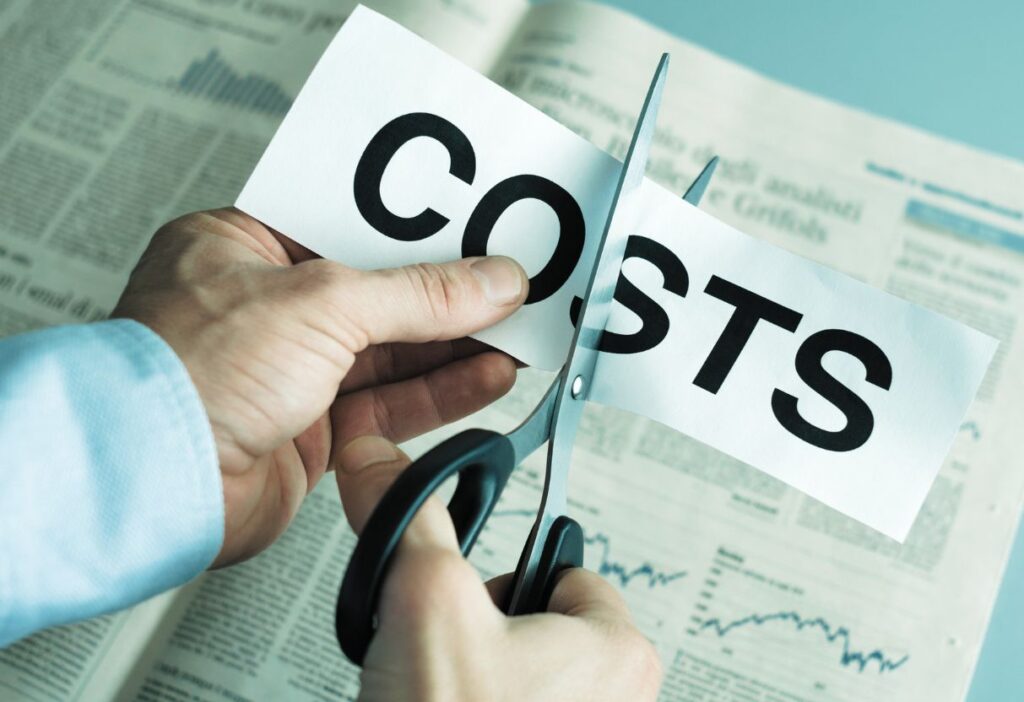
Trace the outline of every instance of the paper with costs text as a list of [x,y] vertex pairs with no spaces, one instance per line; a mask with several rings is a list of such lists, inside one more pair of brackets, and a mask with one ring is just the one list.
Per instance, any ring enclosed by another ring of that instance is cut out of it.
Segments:
[[[996,341],[975,330],[749,236],[682,202],[679,196],[647,181],[619,207],[612,235],[626,239],[626,260],[589,400],[646,415],[736,457],[896,539],[905,538],[994,353]],[[487,254],[515,256],[531,276],[530,298],[522,311],[478,337],[534,366],[556,368],[564,358],[573,331],[573,299],[583,293],[621,163],[395,23],[362,8],[351,16],[318,64],[237,201],[239,207],[323,256],[366,269]]]

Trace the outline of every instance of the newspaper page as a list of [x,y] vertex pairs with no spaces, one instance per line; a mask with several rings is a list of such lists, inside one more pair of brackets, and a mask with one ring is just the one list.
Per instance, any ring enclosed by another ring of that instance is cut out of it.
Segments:
[[[0,0],[0,255],[0,336],[48,325],[99,320],[108,315],[152,232],[176,214],[232,203],[319,55],[357,2],[351,0]],[[133,610],[39,633],[0,652],[0,698],[35,700],[109,699],[121,685],[174,598],[164,596]],[[524,1],[442,0],[382,0],[372,5],[482,71],[493,62],[527,6]]]
[[[1023,482],[1010,442],[1020,421],[1021,359],[1015,332],[1021,301],[1021,213],[1012,206],[1024,180],[1022,167],[841,108],[771,82],[607,8],[572,4],[534,8],[508,43],[523,3],[437,1],[369,3],[481,70],[620,158],[657,54],[670,50],[674,66],[648,175],[680,193],[711,154],[724,159],[703,207],[732,225],[960,319],[1003,340],[999,356],[908,541],[901,548],[736,461],[648,421],[603,407],[588,408],[577,445],[571,488],[573,514],[586,529],[587,564],[621,587],[645,632],[656,642],[666,661],[664,700],[960,700],[965,693],[1018,518]],[[351,7],[343,2],[165,0],[0,0],[0,92],[0,178],[7,178],[0,213],[0,333],[106,315],[151,230],[172,214],[232,202],[309,69]],[[353,540],[329,479],[309,499],[290,531],[269,550],[242,566],[206,574],[170,603],[170,613],[117,698],[158,700],[353,699],[358,675],[339,653],[333,635],[334,596]],[[115,687],[88,687],[92,671],[139,660],[142,645],[120,645],[95,621],[37,635],[0,653],[0,691],[5,699],[106,699]],[[543,456],[534,456],[518,471],[472,558],[486,576],[512,570],[531,524],[543,477]],[[473,425],[508,430],[531,410],[551,376],[526,369],[512,394],[487,411],[406,447],[416,457],[445,434]]]
[[[1019,328],[1024,274],[1024,165],[952,144],[784,87],[607,8],[573,3],[543,6],[530,13],[491,75],[495,80],[616,156],[623,156],[644,89],[662,50],[673,55],[648,175],[680,194],[712,153],[723,160],[701,207],[736,227],[965,322],[1002,340],[998,356],[909,537],[902,547],[749,468],[663,427],[608,411],[594,424],[594,453],[578,457],[571,493],[592,546],[589,563],[622,586],[644,630],[660,646],[666,665],[664,700],[961,700],[965,696],[1018,521],[1024,490],[1024,473],[1015,439],[1024,418],[1024,371]],[[480,544],[500,555],[490,568],[512,556],[538,488],[532,484]]]

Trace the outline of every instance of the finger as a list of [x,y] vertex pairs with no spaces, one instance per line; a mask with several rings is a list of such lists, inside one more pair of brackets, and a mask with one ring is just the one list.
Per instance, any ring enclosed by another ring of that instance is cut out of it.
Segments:
[[325,413],[293,440],[307,477],[307,495],[313,489],[328,469],[332,439],[332,429],[329,414]]
[[[344,510],[351,527],[360,535],[374,509],[395,480],[410,465],[410,459],[392,442],[380,436],[367,435],[354,438],[344,444],[332,458]],[[446,508],[438,498],[432,496],[426,501],[408,527],[403,538],[403,549],[408,541],[412,547],[431,547],[452,551],[461,556],[454,528]]]
[[196,214],[207,215],[234,227],[256,240],[270,255],[273,261],[280,264],[297,263],[319,257],[312,251],[291,239],[277,230],[272,228],[236,207],[227,207]]
[[469,338],[456,339],[420,344],[410,344],[396,343],[373,346],[360,353],[342,383],[341,392],[346,393],[372,386],[396,382],[417,376],[456,360],[493,349],[488,344]]
[[582,568],[570,568],[559,574],[547,608],[549,612],[609,623],[615,625],[630,625],[632,620],[628,607],[620,594],[612,585],[595,573]]
[[[464,631],[475,623],[480,626],[490,613],[494,625],[500,615],[491,608],[487,593],[474,569],[461,555],[452,521],[440,500],[430,496],[408,526],[390,563],[389,572],[382,585],[379,603],[380,630],[375,645],[389,648],[387,641],[389,633],[404,641],[445,641],[452,631]],[[378,436],[364,436],[352,440],[340,450],[336,458],[338,484],[345,512],[354,530],[361,533],[374,509],[399,474],[408,467],[410,461],[394,444]]]
[[317,265],[326,285],[327,302],[342,316],[335,318],[339,330],[363,342],[363,347],[396,341],[421,342],[459,338],[488,327],[507,317],[520,307],[527,295],[528,280],[522,268],[510,258],[495,256],[471,258],[442,264],[427,263],[376,271],[356,271],[337,264],[309,261],[292,269],[300,282],[307,278],[304,266]]
[[497,608],[504,610],[507,601],[511,593],[511,588],[514,581],[514,573],[507,573],[495,577],[485,583],[486,588],[493,602]]
[[[487,592],[475,570],[462,556],[449,514],[438,498],[431,496],[420,509],[404,533],[381,590],[379,610],[381,632],[377,638],[387,638],[389,632],[404,641],[446,640],[455,631],[465,631],[475,626],[480,629],[486,620],[496,627],[501,615],[491,607]],[[374,508],[397,477],[411,462],[392,442],[377,436],[362,436],[351,441],[341,449],[336,457],[338,486],[347,517],[354,530],[361,534]]]
[[[231,227],[249,237],[259,244],[262,249],[261,253],[266,253],[272,262],[280,264],[298,263],[319,257],[314,252],[275,229],[270,227],[236,207],[228,207],[195,214],[210,217]],[[218,232],[216,227],[212,232],[237,239],[227,228]]]
[[186,228],[190,227],[194,224],[200,231],[222,237],[239,243],[253,251],[269,262],[278,265],[286,265],[290,262],[286,250],[275,237],[271,229],[246,213],[234,207],[229,207],[189,214],[177,221]]
[[612,586],[595,573],[579,568],[571,568],[560,573],[545,614],[505,618],[507,630],[511,632],[512,647],[508,655],[512,657],[518,653],[534,660],[558,661],[551,677],[544,681],[545,698],[558,699],[656,700],[661,678],[660,660],[654,646],[631,624],[629,613],[622,599]]
[[314,259],[319,258],[313,251],[295,241],[278,230],[269,227],[267,228],[272,235],[287,254],[291,261],[295,264]]
[[500,352],[487,352],[450,363],[418,377],[392,384],[362,390],[342,396],[335,401],[332,414],[334,443],[339,446],[358,436],[369,434],[379,435],[400,442],[471,414],[507,393],[515,382],[516,370],[513,360]]

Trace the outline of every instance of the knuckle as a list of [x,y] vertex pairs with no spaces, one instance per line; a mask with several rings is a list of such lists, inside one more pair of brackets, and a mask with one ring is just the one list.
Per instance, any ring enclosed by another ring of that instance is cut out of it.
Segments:
[[361,273],[336,262],[325,259],[318,258],[308,260],[282,270],[278,291],[281,297],[290,304],[296,297],[313,302],[312,306],[303,309],[304,315],[307,319],[318,319],[343,320],[347,319],[347,307],[344,303],[343,294],[344,286]]
[[186,215],[162,226],[154,233],[133,272],[133,277],[136,272],[157,273],[161,278],[176,279],[189,278],[196,263],[193,251],[201,240],[193,223],[194,215]]
[[429,420],[431,425],[439,426],[453,420],[451,412],[446,410],[446,401],[450,401],[454,394],[466,391],[453,391],[439,383],[436,377],[429,374],[423,379],[427,388],[425,407],[423,409],[423,416]]
[[374,391],[372,394],[371,411],[372,420],[376,427],[377,433],[383,436],[394,439],[395,435],[394,429],[392,423],[392,413],[389,405],[379,392]]
[[154,237],[163,237],[174,236],[183,232],[190,231],[201,230],[206,222],[211,216],[209,212],[201,211],[184,214],[166,223],[158,229]]
[[655,699],[660,686],[663,675],[663,669],[661,659],[654,645],[638,630],[633,627],[628,627],[622,632],[623,642],[621,649],[625,653],[626,669],[631,671],[636,680],[638,687],[644,694],[641,699]]
[[480,374],[478,381],[478,388],[487,397],[500,397],[510,391],[516,381],[517,371],[514,363],[490,364],[485,372]]
[[162,225],[153,235],[151,242],[159,246],[177,249],[183,247],[190,247],[198,243],[211,241],[211,234],[215,234],[217,229],[216,225],[220,220],[215,217],[216,211],[200,211],[182,215]]
[[303,275],[295,277],[299,285],[307,285],[311,290],[318,291],[333,288],[343,276],[344,271],[343,267],[336,263],[325,259],[313,259],[300,264]]
[[400,377],[398,370],[399,359],[395,352],[395,346],[391,344],[381,344],[376,348],[371,357],[373,364],[374,382],[377,384],[384,384],[392,382]]
[[463,287],[449,269],[440,265],[428,263],[422,263],[409,266],[406,270],[416,294],[431,316],[440,319],[450,316],[459,305],[464,295]]

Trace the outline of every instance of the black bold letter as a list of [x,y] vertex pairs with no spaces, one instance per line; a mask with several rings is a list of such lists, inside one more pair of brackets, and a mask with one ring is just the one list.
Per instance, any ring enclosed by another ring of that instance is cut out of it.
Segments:
[[835,406],[846,416],[847,425],[839,431],[827,431],[811,424],[801,417],[797,409],[797,398],[778,389],[772,394],[772,411],[783,427],[802,440],[824,449],[838,452],[854,450],[864,444],[872,433],[874,421],[871,410],[862,399],[824,370],[821,362],[825,354],[831,351],[841,351],[856,357],[865,367],[865,380],[888,391],[892,381],[892,367],[884,352],[875,344],[861,335],[838,329],[828,329],[813,334],[801,345],[796,355],[795,366],[799,377],[812,389]]
[[466,136],[452,123],[432,113],[410,113],[394,119],[379,130],[369,142],[356,167],[354,182],[354,193],[356,205],[367,223],[388,237],[403,241],[418,241],[435,234],[448,223],[449,219],[429,207],[414,217],[401,217],[389,211],[381,201],[380,186],[385,170],[396,152],[409,141],[418,137],[430,137],[444,145],[450,156],[449,173],[467,184],[471,184],[475,175],[476,163],[473,148]]
[[466,225],[461,253],[465,257],[486,255],[488,241],[494,226],[502,214],[514,203],[526,199],[537,199],[548,205],[556,213],[560,227],[559,238],[551,259],[537,275],[530,279],[529,293],[524,304],[531,304],[545,299],[558,290],[568,279],[575,267],[583,250],[585,235],[585,224],[582,212],[577,202],[565,189],[550,180],[536,175],[525,174],[511,177],[498,183],[486,193],[472,213]]
[[694,380],[694,384],[714,394],[718,391],[753,332],[758,322],[762,319],[791,332],[795,331],[802,318],[801,314],[728,281],[713,275],[706,287],[705,292],[736,307],[733,314]]
[[[601,338],[599,350],[603,352],[625,354],[642,352],[655,347],[667,336],[670,323],[667,313],[653,300],[621,274],[616,286],[614,298],[641,318],[642,325],[640,331],[630,335],[616,333],[605,330]],[[630,258],[641,258],[655,265],[662,272],[664,289],[683,297],[687,293],[689,280],[686,268],[676,255],[665,246],[647,237],[632,235],[627,240],[623,261]],[[573,325],[577,323],[582,301],[580,297],[574,297],[569,311]]]

